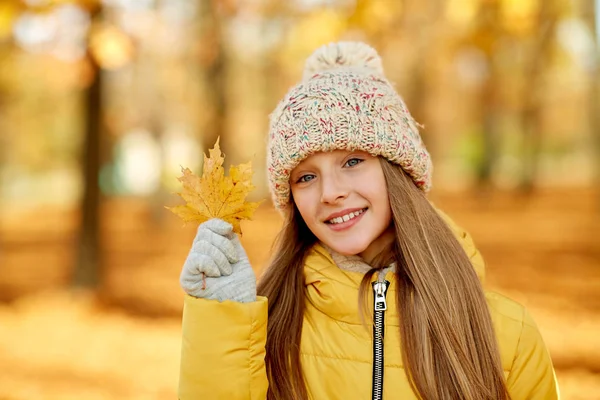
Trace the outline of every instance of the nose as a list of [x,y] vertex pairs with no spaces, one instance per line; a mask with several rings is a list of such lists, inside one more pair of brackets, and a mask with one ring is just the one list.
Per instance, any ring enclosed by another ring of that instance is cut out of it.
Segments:
[[341,177],[335,174],[329,174],[326,176],[322,176],[321,181],[321,202],[327,204],[334,204],[348,197],[349,190],[349,186],[347,182]]

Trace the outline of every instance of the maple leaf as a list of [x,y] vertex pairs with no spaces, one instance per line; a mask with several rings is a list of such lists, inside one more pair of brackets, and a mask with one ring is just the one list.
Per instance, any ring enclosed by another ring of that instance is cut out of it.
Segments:
[[182,167],[182,176],[177,179],[183,184],[183,191],[177,194],[185,200],[187,204],[173,207],[165,207],[187,222],[196,222],[200,224],[212,218],[219,218],[232,224],[234,232],[241,234],[240,220],[250,220],[254,212],[261,202],[246,202],[246,196],[255,188],[252,182],[252,167],[250,162],[230,167],[229,176],[225,176],[223,165],[224,159],[219,146],[219,138],[213,149],[209,149],[209,156],[204,155],[203,171],[201,177],[193,174],[191,170]]

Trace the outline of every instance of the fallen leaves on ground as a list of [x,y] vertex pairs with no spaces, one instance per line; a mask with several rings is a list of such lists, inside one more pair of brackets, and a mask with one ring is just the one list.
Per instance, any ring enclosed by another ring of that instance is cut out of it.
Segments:
[[103,400],[107,399],[148,400],[175,399],[178,379],[181,328],[179,319],[153,319],[135,318],[121,312],[99,309],[93,296],[88,293],[60,291],[42,293],[21,299],[12,306],[0,305],[0,392],[0,400]]

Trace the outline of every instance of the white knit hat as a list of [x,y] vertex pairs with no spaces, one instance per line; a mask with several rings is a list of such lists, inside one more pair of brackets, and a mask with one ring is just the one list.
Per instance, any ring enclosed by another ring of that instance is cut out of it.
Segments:
[[318,48],[306,61],[303,81],[290,89],[271,115],[267,155],[267,171],[270,189],[275,207],[281,211],[289,204],[290,194],[289,180],[291,172],[302,160],[317,152],[339,150],[362,150],[374,156],[381,156],[403,168],[419,188],[427,192],[431,185],[432,162],[419,134],[417,125],[400,97],[384,75],[380,57],[372,47],[360,42],[338,42]]

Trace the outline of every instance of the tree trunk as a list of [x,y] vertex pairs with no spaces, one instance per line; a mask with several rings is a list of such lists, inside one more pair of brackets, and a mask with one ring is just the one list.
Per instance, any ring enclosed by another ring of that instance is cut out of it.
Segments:
[[498,64],[498,50],[497,45],[502,34],[499,24],[499,5],[495,3],[486,3],[481,5],[478,17],[478,28],[474,33],[474,41],[479,44],[480,49],[485,54],[488,68],[488,76],[481,91],[480,114],[483,139],[483,156],[477,168],[477,180],[479,188],[487,188],[491,183],[493,169],[497,161],[500,144],[499,119],[500,115],[500,93],[501,77]]
[[[401,15],[400,24],[404,32],[416,32],[414,46],[417,55],[411,66],[410,78],[410,84],[406,92],[406,99],[413,118],[419,123],[427,125],[427,105],[430,95],[429,91],[431,75],[431,70],[427,65],[436,59],[434,52],[438,49],[440,33],[444,26],[444,6],[440,0],[436,0],[423,3],[418,0],[404,1],[404,9]],[[435,155],[435,150],[436,141],[432,138],[428,138],[429,132],[423,128],[420,133],[430,152]]]
[[595,181],[596,188],[600,194],[600,26],[597,25],[600,18],[600,0],[588,0],[588,18],[594,38],[595,47],[594,50],[594,58],[593,69],[590,74],[590,78],[591,82],[589,96],[589,107],[590,129],[592,133],[592,138],[595,144],[595,158],[596,162]]
[[[204,151],[212,147],[218,137],[223,137],[225,133],[226,111],[227,106],[226,97],[226,84],[225,53],[221,23],[215,0],[200,0],[201,36],[202,53],[209,59],[202,62],[208,61],[208,65],[200,66],[205,69],[205,77],[206,97],[209,103],[207,109],[211,114],[206,125],[202,127],[201,136],[201,143]],[[225,152],[228,143],[222,141],[221,146]]]
[[[95,288],[100,282],[100,249],[99,240],[100,200],[101,194],[99,184],[99,174],[101,165],[101,135],[102,113],[102,75],[101,70],[90,55],[91,60],[95,68],[95,78],[85,94],[86,114],[85,135],[82,158],[84,190],[81,205],[81,226],[78,258],[73,279],[73,284],[80,287]],[[92,14],[92,22],[100,18],[100,10]]]
[[523,167],[518,188],[525,193],[530,193],[533,189],[541,148],[542,137],[541,126],[541,102],[540,95],[543,84],[544,65],[547,65],[546,54],[550,46],[558,17],[554,1],[547,0],[541,3],[539,15],[540,33],[534,48],[530,55],[526,73],[526,79],[528,86],[524,93],[525,97],[521,117],[523,133]]

